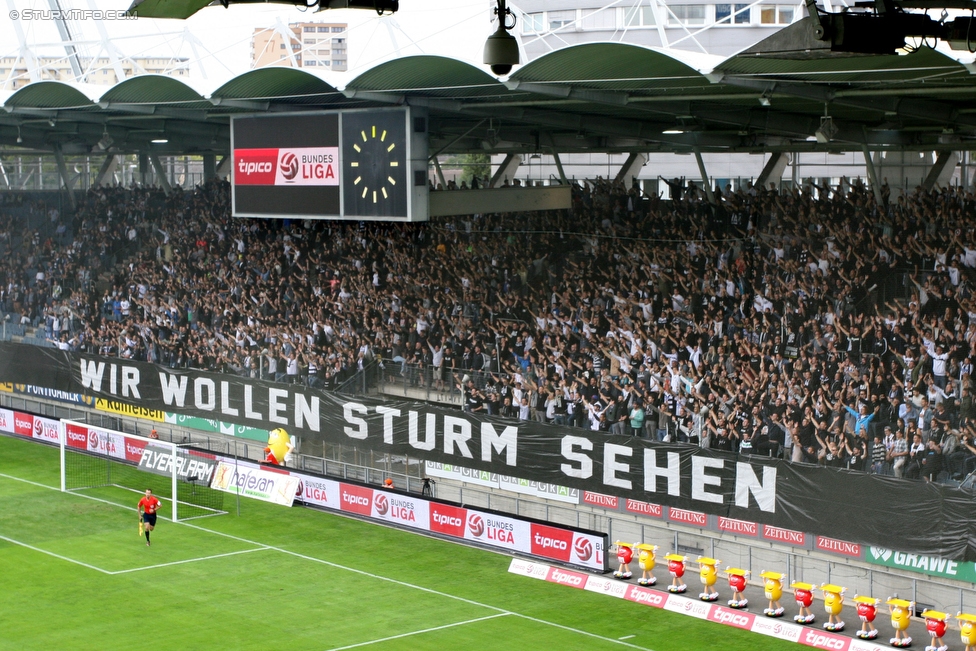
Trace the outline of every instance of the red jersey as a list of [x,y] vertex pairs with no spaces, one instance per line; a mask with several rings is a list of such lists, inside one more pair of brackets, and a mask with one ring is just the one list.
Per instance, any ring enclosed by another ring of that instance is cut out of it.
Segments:
[[143,509],[147,514],[155,514],[161,503],[154,495],[149,497],[144,497],[139,501],[138,506]]

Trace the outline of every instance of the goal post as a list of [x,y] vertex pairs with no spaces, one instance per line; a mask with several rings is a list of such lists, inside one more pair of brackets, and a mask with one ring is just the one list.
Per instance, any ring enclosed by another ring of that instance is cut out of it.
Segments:
[[111,487],[141,494],[149,487],[158,498],[171,504],[171,520],[176,521],[223,513],[223,493],[209,487],[218,461],[212,454],[160,439],[152,439],[62,418],[60,425],[60,482],[62,491],[82,491]]

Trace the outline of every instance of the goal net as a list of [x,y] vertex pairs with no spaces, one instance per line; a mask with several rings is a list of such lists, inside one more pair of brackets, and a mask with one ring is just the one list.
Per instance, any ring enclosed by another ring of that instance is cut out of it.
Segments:
[[171,506],[171,514],[166,514],[175,521],[223,513],[223,492],[210,488],[217,462],[213,455],[159,439],[152,439],[62,419],[60,431],[60,478],[62,491],[78,491],[108,487],[141,493],[150,487],[157,498]]

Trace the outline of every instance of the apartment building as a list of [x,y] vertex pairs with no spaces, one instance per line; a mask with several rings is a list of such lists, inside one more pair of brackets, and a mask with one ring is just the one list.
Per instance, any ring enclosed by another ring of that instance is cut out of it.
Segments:
[[[190,73],[189,59],[172,57],[128,57],[117,62],[118,70],[114,62],[107,57],[93,58],[80,56],[78,62],[82,71],[82,78],[77,80],[70,61],[67,57],[35,57],[33,63],[39,81],[80,81],[91,84],[111,86],[126,78],[141,74],[159,74],[179,78],[188,78]],[[0,56],[0,90],[16,90],[31,82],[31,74],[27,60],[20,56]]]
[[348,68],[347,23],[329,23],[303,22],[289,24],[285,30],[273,28],[259,28],[254,30],[251,45],[252,67],[257,68],[275,65],[345,72]]

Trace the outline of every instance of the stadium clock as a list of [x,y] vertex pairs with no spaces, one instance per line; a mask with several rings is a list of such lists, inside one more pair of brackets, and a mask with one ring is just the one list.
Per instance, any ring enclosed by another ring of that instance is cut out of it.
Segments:
[[343,117],[343,162],[344,212],[346,216],[381,217],[406,215],[408,187],[406,170],[408,166],[405,121],[403,112],[378,112],[346,113]]

